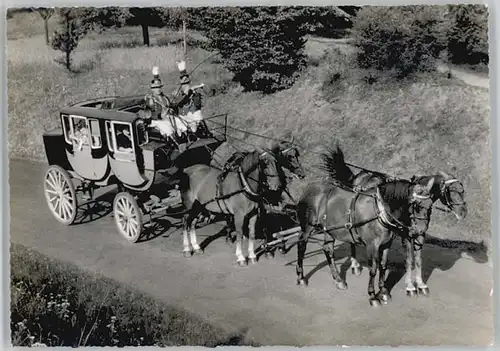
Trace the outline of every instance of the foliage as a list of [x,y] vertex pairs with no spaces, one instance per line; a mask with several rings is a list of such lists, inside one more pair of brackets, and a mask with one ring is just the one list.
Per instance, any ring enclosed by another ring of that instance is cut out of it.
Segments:
[[457,64],[477,64],[482,63],[487,64],[489,60],[488,47],[488,11],[487,7],[483,5],[463,4],[459,5],[448,5],[448,13],[447,17],[449,21],[447,49],[450,61]]
[[59,27],[55,32],[51,43],[53,49],[61,51],[65,54],[65,66],[69,71],[71,68],[71,54],[77,47],[80,40],[91,31],[114,27],[123,25],[129,16],[128,11],[119,7],[93,8],[88,8],[75,7],[71,8],[58,8],[59,19],[58,23]]
[[150,46],[149,30],[149,26],[156,27],[161,27],[165,25],[165,22],[168,15],[168,8],[158,7],[132,7],[127,9],[131,15],[127,19],[127,25],[137,25],[141,26],[142,30],[143,38],[143,42],[145,46]]
[[293,15],[282,8],[274,7],[234,7],[232,8],[214,8],[207,17],[207,37],[211,40],[211,45],[219,51],[226,67],[235,74],[234,79],[242,85],[246,90],[256,90],[268,93],[287,88],[293,84],[306,64],[306,57],[304,53],[304,47],[305,41],[299,24]]
[[53,14],[55,13],[55,9],[53,8],[48,8],[40,7],[34,9],[42,18],[44,22],[45,35],[46,43],[48,46],[50,44],[49,40],[49,36],[48,21]]
[[113,281],[88,274],[71,265],[52,260],[20,245],[12,245],[11,250],[11,320],[12,342],[14,346],[153,346],[195,345],[212,346],[234,344],[242,344],[242,336],[232,336],[183,311],[171,308],[143,294],[125,287]]
[[372,67],[381,70],[395,70],[399,76],[403,77],[418,71],[434,70],[435,66],[435,61],[444,47],[445,32],[444,27],[444,12],[442,6],[417,5],[417,6],[379,7],[365,6],[358,12],[353,24],[354,42],[359,51],[357,59],[361,67],[366,68]]

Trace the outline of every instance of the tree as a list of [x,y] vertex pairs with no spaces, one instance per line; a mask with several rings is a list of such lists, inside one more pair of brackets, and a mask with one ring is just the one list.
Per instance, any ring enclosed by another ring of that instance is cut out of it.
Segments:
[[234,80],[238,81],[246,90],[257,90],[269,93],[290,87],[298,77],[302,68],[307,64],[304,50],[305,39],[299,23],[295,18],[292,13],[281,7],[228,7],[226,8],[213,8],[206,13],[207,36],[211,42],[211,46],[218,50],[226,67],[234,73]]
[[38,8],[34,8],[42,18],[44,20],[44,24],[45,34],[46,44],[49,45],[49,31],[48,22],[51,16],[55,13],[55,9],[53,8],[47,8],[42,7]]
[[447,18],[449,21],[447,48],[451,62],[458,64],[469,63],[469,64],[488,63],[489,59],[488,50],[488,11],[487,7],[483,5],[462,4],[460,5],[448,5],[448,11]]
[[62,51],[65,55],[65,59],[64,63],[67,69],[71,71],[71,55],[78,45],[79,41],[88,33],[94,30],[98,31],[117,26],[122,26],[130,15],[127,9],[117,7],[95,8],[71,7],[73,8],[58,8],[59,21],[58,22],[59,28],[56,29],[51,43],[54,50]]
[[131,15],[127,20],[127,25],[137,25],[141,26],[142,30],[143,38],[143,42],[146,47],[150,45],[149,26],[160,27],[164,26],[168,8],[156,7],[131,7],[129,11]]
[[435,61],[445,46],[443,23],[445,14],[442,6],[416,5],[414,6],[372,6],[364,7],[358,12],[353,24],[354,41],[359,50],[357,58],[361,67],[366,68],[371,67],[380,70],[395,70],[401,78],[417,71],[433,70],[435,66]]

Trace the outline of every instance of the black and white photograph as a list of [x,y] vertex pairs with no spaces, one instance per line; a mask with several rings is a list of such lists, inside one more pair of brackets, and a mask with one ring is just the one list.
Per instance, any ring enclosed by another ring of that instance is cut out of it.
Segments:
[[486,347],[494,343],[492,192],[492,111],[490,95],[491,8],[484,4],[385,5],[288,5],[188,6],[154,5],[118,6],[110,2],[109,6],[9,7],[6,13],[6,81],[8,140],[9,297],[10,343],[13,347],[258,346],[423,346]]

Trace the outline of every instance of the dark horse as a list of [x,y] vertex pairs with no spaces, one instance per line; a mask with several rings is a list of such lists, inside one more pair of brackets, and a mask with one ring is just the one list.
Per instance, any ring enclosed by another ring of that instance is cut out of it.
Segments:
[[[388,251],[392,243],[395,233],[401,234],[404,227],[410,235],[419,235],[427,230],[431,212],[432,202],[430,198],[430,192],[435,179],[430,179],[426,186],[418,185],[405,180],[388,181],[376,187],[367,190],[355,191],[334,181],[328,180],[308,185],[298,203],[297,210],[302,232],[298,240],[297,283],[301,285],[307,285],[303,272],[303,260],[308,240],[310,236],[316,233],[324,233],[323,251],[338,289],[346,289],[347,285],[340,275],[334,262],[334,241],[338,240],[365,246],[370,268],[370,276],[368,286],[369,301],[372,306],[379,306],[380,302],[387,303],[391,296],[385,285],[385,275],[387,264]],[[375,295],[374,282],[378,269],[379,271],[379,292]]]
[[[455,177],[439,170],[438,174],[430,176],[413,176],[409,181],[422,185],[427,184],[430,179],[435,179],[430,193],[433,204],[438,200],[448,209],[444,211],[453,213],[458,220],[464,219],[467,214],[467,205],[465,199],[465,192],[462,183]],[[368,188],[375,187],[391,178],[385,174],[373,171],[363,170],[355,175],[350,169],[345,162],[342,150],[337,146],[336,150],[332,151],[329,155],[324,156],[330,175],[347,186]],[[428,286],[423,282],[422,275],[422,249],[425,239],[425,231],[412,239],[407,235],[403,236],[402,244],[406,251],[405,269],[406,271],[406,276],[405,280],[407,295],[412,296],[416,295],[417,291],[424,295],[428,295],[429,291]],[[353,274],[358,275],[361,273],[359,268],[360,266],[356,259],[356,246],[351,243],[351,267]],[[416,271],[415,278],[415,284],[412,280],[412,257],[414,262]]]
[[243,236],[248,235],[249,239],[248,247],[249,259],[252,263],[256,263],[256,256],[254,251],[255,231],[255,223],[263,194],[269,191],[275,191],[282,187],[285,176],[275,156],[269,151],[254,151],[245,155],[241,161],[240,166],[234,171],[229,171],[221,178],[222,170],[206,165],[196,165],[186,168],[182,171],[180,188],[183,204],[186,210],[183,222],[183,250],[186,257],[190,257],[192,253],[191,247],[198,254],[203,252],[196,240],[195,226],[198,215],[202,212],[220,213],[233,216],[237,235],[236,255],[238,264],[242,266],[246,264],[246,260],[242,252],[242,246]]
[[[272,146],[271,151],[278,161],[278,164],[283,168],[288,170],[291,175],[301,179],[305,179],[305,173],[299,159],[300,155],[298,148],[294,143],[294,139],[292,137],[290,141],[280,141]],[[282,183],[281,187],[274,191],[268,191],[264,197],[267,202],[273,205],[277,205],[283,201],[283,193],[286,192],[291,199],[291,195],[287,191],[287,187],[292,178],[288,178],[286,182]],[[225,165],[225,172],[230,172],[228,171],[233,170],[240,164],[244,173],[246,170],[245,165],[241,165],[241,161],[244,157],[248,155],[249,151],[241,151],[233,154],[227,161]],[[228,223],[226,235],[226,241],[234,241],[232,234],[235,229],[232,216],[228,216],[227,221]]]

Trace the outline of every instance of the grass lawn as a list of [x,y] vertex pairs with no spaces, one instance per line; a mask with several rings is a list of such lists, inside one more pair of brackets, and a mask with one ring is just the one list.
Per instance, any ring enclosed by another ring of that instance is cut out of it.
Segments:
[[212,326],[207,322],[176,308],[161,303],[139,292],[125,287],[117,282],[84,272],[73,265],[53,260],[21,245],[11,244],[11,319],[12,341],[13,346],[30,346],[37,342],[50,346],[166,346],[197,345],[211,347],[222,345],[243,345],[242,336],[234,336]]
[[[373,84],[367,83],[363,72],[348,67],[333,54],[322,58],[324,50],[331,44],[311,41],[307,47],[312,62],[292,88],[270,95],[244,91],[231,81],[231,74],[222,67],[214,56],[198,68],[192,76],[193,83],[203,82],[208,85],[204,114],[229,113],[229,125],[278,138],[293,134],[303,147],[302,161],[311,174],[306,181],[318,175],[314,166],[319,160],[317,154],[321,148],[335,140],[339,141],[348,162],[408,178],[414,174],[435,174],[440,170],[451,173],[464,183],[469,209],[467,220],[459,222],[435,210],[430,230],[431,235],[449,239],[491,243],[491,204],[490,185],[491,181],[490,118],[489,91],[469,86],[436,73],[423,74],[400,82],[381,74]],[[139,29],[124,28],[118,31],[92,36],[82,41],[74,56],[76,73],[69,72],[53,60],[62,56],[45,45],[42,33],[8,41],[9,148],[11,156],[43,159],[42,132],[58,124],[58,109],[68,103],[98,96],[134,94],[148,91],[152,66],[159,64],[166,93],[175,90],[179,81],[174,61],[181,57],[181,48],[176,45],[125,48],[141,38]],[[190,48],[188,64],[191,68],[212,54],[200,48]],[[295,182],[292,193],[298,195],[306,182]],[[156,30],[152,36],[160,40],[169,34],[163,30]],[[8,32],[12,33],[14,28],[20,24],[9,19]],[[352,62],[350,50],[344,50],[347,62]],[[262,140],[252,137],[247,142],[262,144]],[[235,147],[245,147],[240,142],[232,141]],[[234,151],[233,146],[225,145],[226,150]],[[335,80],[330,79],[334,73],[338,73]]]

